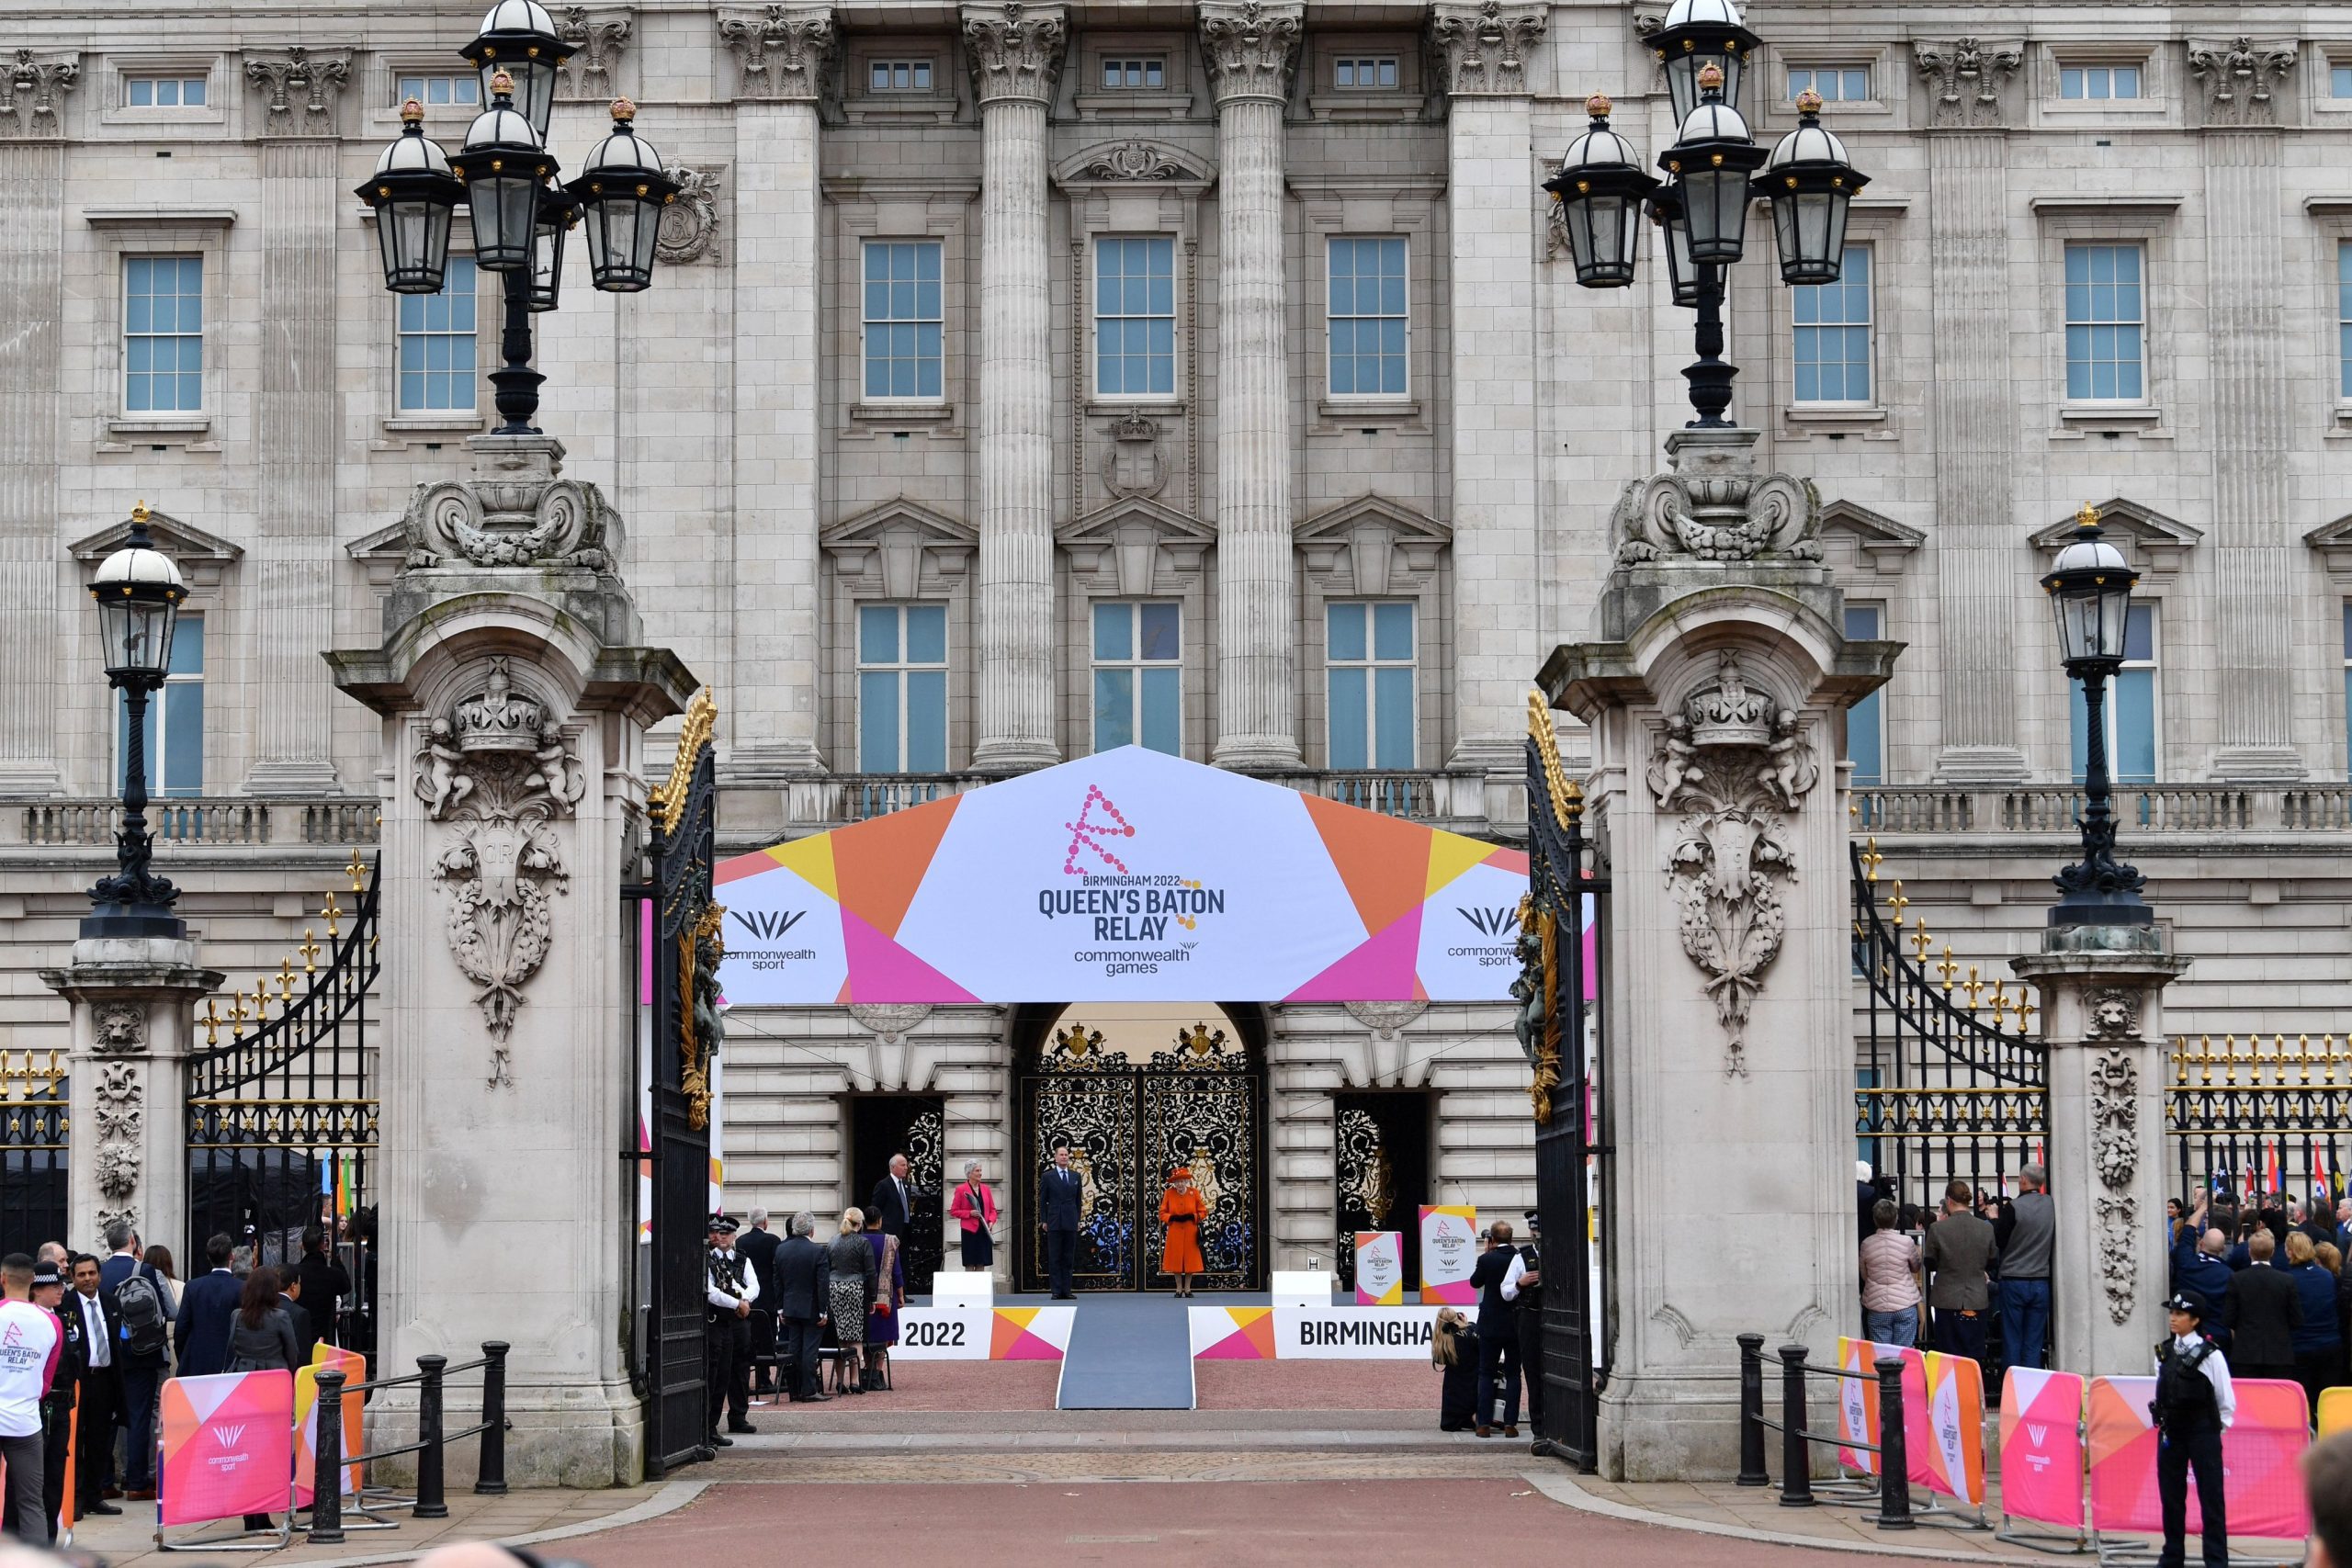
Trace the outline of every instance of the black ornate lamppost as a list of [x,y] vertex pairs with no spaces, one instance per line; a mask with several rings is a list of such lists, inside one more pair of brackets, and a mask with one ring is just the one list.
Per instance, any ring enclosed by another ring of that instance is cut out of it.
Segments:
[[1632,284],[1644,213],[1662,229],[1674,303],[1696,310],[1696,360],[1685,369],[1697,428],[1731,428],[1726,415],[1737,367],[1723,360],[1724,272],[1744,254],[1746,211],[1753,199],[1771,202],[1782,280],[1790,284],[1834,283],[1840,275],[1850,199],[1869,180],[1851,166],[1841,141],[1819,124],[1822,99],[1809,89],[1796,98],[1800,124],[1768,153],[1755,141],[1736,105],[1748,59],[1760,40],[1745,28],[1731,0],[1678,0],[1650,43],[1665,70],[1680,134],[1657,161],[1669,177],[1662,182],[1644,170],[1635,148],[1609,126],[1610,100],[1598,94],[1587,101],[1591,125],[1568,149],[1558,175],[1543,186],[1559,201],[1579,286],[1615,288]]
[[129,541],[101,562],[89,586],[101,623],[105,669],[109,686],[123,691],[128,709],[121,788],[122,823],[117,836],[118,870],[91,887],[92,912],[80,922],[81,937],[186,937],[187,926],[172,912],[179,890],[151,870],[153,844],[144,812],[147,804],[145,719],[151,696],[163,685],[167,672],[178,607],[187,594],[183,577],[170,558],[155,548],[147,526],[150,513],[142,501],[132,509]]
[[639,292],[650,285],[661,210],[680,188],[663,171],[657,154],[633,130],[635,107],[626,97],[614,101],[612,133],[590,148],[581,175],[559,186],[559,164],[546,144],[557,69],[571,51],[537,0],[498,0],[462,54],[480,70],[486,109],[474,119],[461,149],[450,155],[423,134],[423,106],[413,98],[402,105],[403,134],[384,150],[375,172],[356,194],[377,212],[385,287],[397,294],[432,294],[443,288],[454,210],[461,203],[468,207],[477,267],[503,276],[503,366],[492,373],[502,435],[532,434],[543,376],[532,367],[531,315],[558,309],[564,240],[585,219],[594,287],[607,292]]
[[2082,857],[2052,878],[2063,897],[2048,913],[2051,926],[2109,925],[2141,926],[2153,924],[2153,910],[2140,897],[2145,880],[2133,866],[2115,860],[2116,823],[2112,811],[2104,719],[2108,686],[2124,661],[2129,611],[2137,576],[2120,549],[2104,540],[2095,508],[2086,503],[2078,514],[2075,539],[2061,550],[2051,571],[2041,579],[2054,610],[2064,669],[2083,688],[2087,726],[2085,778],[2086,807],[2079,820]]

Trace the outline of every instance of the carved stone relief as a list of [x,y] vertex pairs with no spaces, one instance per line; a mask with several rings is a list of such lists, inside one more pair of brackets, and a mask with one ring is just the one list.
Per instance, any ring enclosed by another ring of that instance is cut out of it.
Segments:
[[[2102,1246],[2102,1285],[2111,1320],[2119,1325],[2130,1320],[2136,1286],[2132,1261],[2136,1257],[2136,1204],[2129,1190],[2138,1168],[2139,1072],[2129,1051],[2112,1047],[2100,1055],[2090,1070],[2094,1165],[2104,1190],[2098,1203]],[[2102,998],[2123,995],[2110,991],[2093,998],[2094,1014]]]
[[1443,90],[1457,95],[1517,96],[1529,92],[1523,70],[1526,59],[1545,34],[1549,6],[1501,5],[1499,0],[1484,0],[1478,4],[1439,4],[1429,27],[1430,51],[1439,69],[1436,76]]
[[552,451],[543,448],[478,454],[475,479],[417,486],[402,518],[407,569],[423,569],[459,563],[485,566],[567,566],[612,570],[621,525],[594,484],[560,479],[560,463]]
[[0,138],[26,139],[56,137],[63,134],[60,113],[62,97],[78,85],[79,54],[38,54],[28,48],[17,48],[8,67],[8,89],[5,103],[0,103]]
[[297,44],[278,53],[247,53],[244,67],[247,79],[260,87],[266,119],[262,133],[270,136],[321,136],[335,134],[335,104],[350,78],[353,51],[349,49],[315,51]]
[[2023,61],[2022,43],[2008,40],[1992,41],[1964,36],[1948,42],[1914,44],[1912,52],[1915,66],[1928,81],[1934,95],[1930,124],[1937,128],[1996,128],[2006,124],[2004,103],[2006,88]]
[[1094,180],[1144,182],[1199,180],[1204,177],[1202,172],[1182,162],[1154,142],[1132,141],[1100,150],[1080,169],[1079,178]]
[[2275,125],[2278,118],[2273,89],[2295,68],[2299,51],[2293,40],[2255,40],[2241,35],[2228,41],[2188,39],[2187,57],[2189,68],[2203,88],[2206,124],[2222,126]]
[[1045,102],[1051,98],[1067,38],[1067,25],[1062,6],[1028,5],[1008,0],[1002,6],[965,8],[964,30],[978,100],[1015,97]]
[[565,7],[556,25],[556,32],[574,51],[559,68],[554,96],[559,101],[601,101],[616,96],[612,72],[633,34],[634,13],[630,11],[593,11],[580,5]]
[[1799,870],[1785,833],[1788,819],[1817,780],[1819,768],[1796,713],[1751,684],[1736,650],[1724,650],[1713,679],[1690,694],[1667,726],[1647,766],[1646,782],[1661,812],[1682,812],[1663,867],[1679,904],[1679,934],[1685,952],[1701,970],[1727,1040],[1727,1072],[1745,1075],[1744,1033],[1753,998],[1782,944],[1786,917],[1780,890]]
[[660,261],[673,265],[718,258],[718,239],[719,223],[718,192],[721,169],[680,165],[664,171],[680,187],[675,199],[662,208],[658,222],[657,253]]
[[1427,1011],[1428,1003],[1414,1001],[1392,1001],[1388,1002],[1349,1002],[1343,1004],[1345,1010],[1372,1032],[1375,1039],[1393,1042],[1404,1028]]
[[741,97],[749,99],[815,101],[822,95],[826,75],[837,55],[839,36],[830,6],[804,7],[773,3],[757,11],[721,11],[718,27],[722,42],[736,54],[741,74]]
[[1123,499],[1156,496],[1166,484],[1167,468],[1159,453],[1159,427],[1155,421],[1132,409],[1113,426],[1104,452],[1101,469],[1104,486],[1114,496]]
[[851,1004],[848,1010],[853,1020],[888,1045],[896,1045],[929,1015],[933,1008],[924,1004]]
[[2139,1039],[2138,996],[2134,991],[2115,987],[2108,987],[2092,992],[2086,1000],[2086,1034],[2089,1039],[2134,1040]]
[[1812,481],[1780,473],[1758,475],[1740,465],[1705,462],[1627,481],[1611,513],[1611,532],[1619,563],[1634,563],[1680,556],[1713,561],[1745,561],[1774,558],[1807,561],[1821,560],[1819,495]]
[[1209,0],[1199,8],[1199,36],[1212,89],[1219,103],[1238,96],[1287,99],[1302,38],[1304,5],[1246,0],[1230,3]]
[[102,1066],[93,1097],[98,1143],[94,1166],[96,1182],[102,1194],[114,1203],[126,1206],[137,1191],[141,1170],[144,1088],[139,1065],[130,1060],[113,1060]]
[[147,1010],[140,1004],[126,1002],[103,1003],[96,1009],[93,1021],[93,1048],[101,1055],[119,1055],[142,1052],[146,1043]]
[[494,1086],[512,1083],[505,1046],[525,987],[539,969],[552,942],[554,895],[568,890],[569,875],[550,822],[573,811],[588,787],[572,739],[556,728],[545,705],[514,691],[505,660],[492,660],[481,686],[454,705],[448,717],[432,720],[414,758],[413,787],[431,818],[449,825],[430,873],[451,897],[447,936],[458,969],[478,987],[476,998],[495,1044],[488,1082]]

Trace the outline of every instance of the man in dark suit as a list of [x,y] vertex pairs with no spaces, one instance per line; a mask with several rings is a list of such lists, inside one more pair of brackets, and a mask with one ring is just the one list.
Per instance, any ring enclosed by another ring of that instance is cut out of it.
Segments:
[[914,1193],[909,1180],[910,1166],[907,1156],[901,1154],[891,1156],[887,1174],[876,1183],[865,1211],[866,1230],[877,1230],[900,1240],[902,1247],[909,1231]]
[[[164,1346],[171,1324],[170,1295],[159,1273],[141,1260],[143,1243],[130,1225],[119,1220],[107,1228],[106,1238],[111,1253],[100,1265],[100,1293],[115,1307],[123,1329],[115,1345],[122,1386],[126,1464],[122,1483],[130,1500],[154,1499],[154,1426],[159,1389],[165,1371]],[[122,1287],[135,1277],[143,1285],[129,1298],[122,1293]]]
[[2292,1335],[2303,1324],[2301,1294],[2292,1277],[2273,1264],[2277,1245],[2272,1232],[2258,1229],[2248,1241],[2249,1266],[2233,1276],[2226,1295],[2225,1318],[2231,1332],[2229,1361],[2235,1378],[2293,1380],[2297,1374]]
[[1043,1174],[1040,1197],[1052,1299],[1074,1299],[1072,1278],[1083,1190],[1083,1180],[1071,1167],[1069,1145],[1057,1141],[1053,1146],[1053,1164]]
[[174,1337],[176,1374],[185,1377],[220,1374],[227,1370],[231,1335],[243,1285],[229,1268],[235,1246],[226,1234],[215,1234],[205,1245],[210,1271],[191,1280],[185,1288],[177,1314]]
[[75,1393],[81,1415],[75,1434],[76,1515],[116,1515],[121,1511],[107,1501],[107,1473],[122,1406],[119,1323],[112,1301],[100,1292],[100,1259],[85,1254],[73,1260],[72,1289],[62,1313],[79,1332],[80,1348]]
[[1476,1261],[1469,1283],[1481,1298],[1478,1324],[1479,1368],[1474,1430],[1479,1438],[1491,1437],[1496,1418],[1495,1403],[1499,1396],[1503,1405],[1501,1423],[1506,1438],[1517,1438],[1522,1374],[1514,1302],[1527,1269],[1507,1221],[1496,1221],[1487,1233],[1487,1249]]
[[770,1216],[764,1209],[752,1209],[748,1215],[750,1229],[737,1239],[737,1251],[750,1262],[759,1287],[750,1321],[750,1346],[753,1399],[764,1399],[774,1395],[779,1343],[775,1258],[784,1240],[769,1230]]
[[762,1295],[773,1300],[783,1327],[781,1382],[792,1402],[824,1402],[831,1398],[817,1388],[818,1351],[822,1326],[826,1319],[830,1285],[829,1251],[813,1241],[814,1216],[804,1211],[792,1216],[790,1236],[775,1246],[772,1269],[761,1269]]

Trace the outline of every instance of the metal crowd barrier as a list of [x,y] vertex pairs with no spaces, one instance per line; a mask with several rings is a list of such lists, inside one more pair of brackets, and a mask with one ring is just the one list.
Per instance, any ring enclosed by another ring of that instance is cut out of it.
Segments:
[[[1810,1472],[1810,1444],[1820,1440],[1848,1450],[1880,1456],[1877,1529],[1905,1531],[1917,1527],[1911,1511],[1905,1426],[1902,1359],[1893,1356],[1877,1358],[1873,1372],[1807,1366],[1808,1348],[1802,1344],[1784,1345],[1776,1352],[1781,1364],[1781,1417],[1775,1422],[1763,1415],[1762,1334],[1737,1335],[1740,1352],[1739,1468],[1736,1485],[1758,1488],[1771,1483],[1765,1467],[1765,1431],[1769,1428],[1782,1435],[1782,1472],[1779,1503],[1783,1507],[1815,1506]],[[1875,1444],[1809,1430],[1807,1376],[1860,1380],[1874,1377],[1879,1390],[1880,1441]]]
[[[506,1342],[484,1342],[481,1359],[451,1366],[443,1355],[417,1357],[418,1372],[345,1386],[345,1372],[331,1367],[318,1371],[318,1420],[311,1523],[307,1538],[312,1544],[335,1544],[345,1540],[340,1471],[345,1466],[411,1453],[418,1454],[414,1498],[407,1504],[415,1518],[446,1518],[445,1455],[447,1443],[480,1436],[476,1495],[504,1495],[508,1490],[504,1474],[504,1436],[510,1426],[504,1413]],[[345,1457],[342,1397],[409,1384],[419,1385],[417,1441]],[[445,1430],[445,1378],[479,1369],[482,1371],[482,1420],[455,1432]]]

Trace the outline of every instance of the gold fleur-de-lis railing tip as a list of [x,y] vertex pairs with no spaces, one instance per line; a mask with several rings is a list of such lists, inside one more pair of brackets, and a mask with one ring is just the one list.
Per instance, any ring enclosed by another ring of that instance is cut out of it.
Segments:
[[303,935],[304,941],[297,949],[303,956],[305,976],[314,974],[316,970],[316,961],[321,950],[316,941],[313,930],[306,926]]
[[344,869],[350,879],[350,891],[356,895],[364,892],[366,867],[356,846],[352,852],[350,860]]

